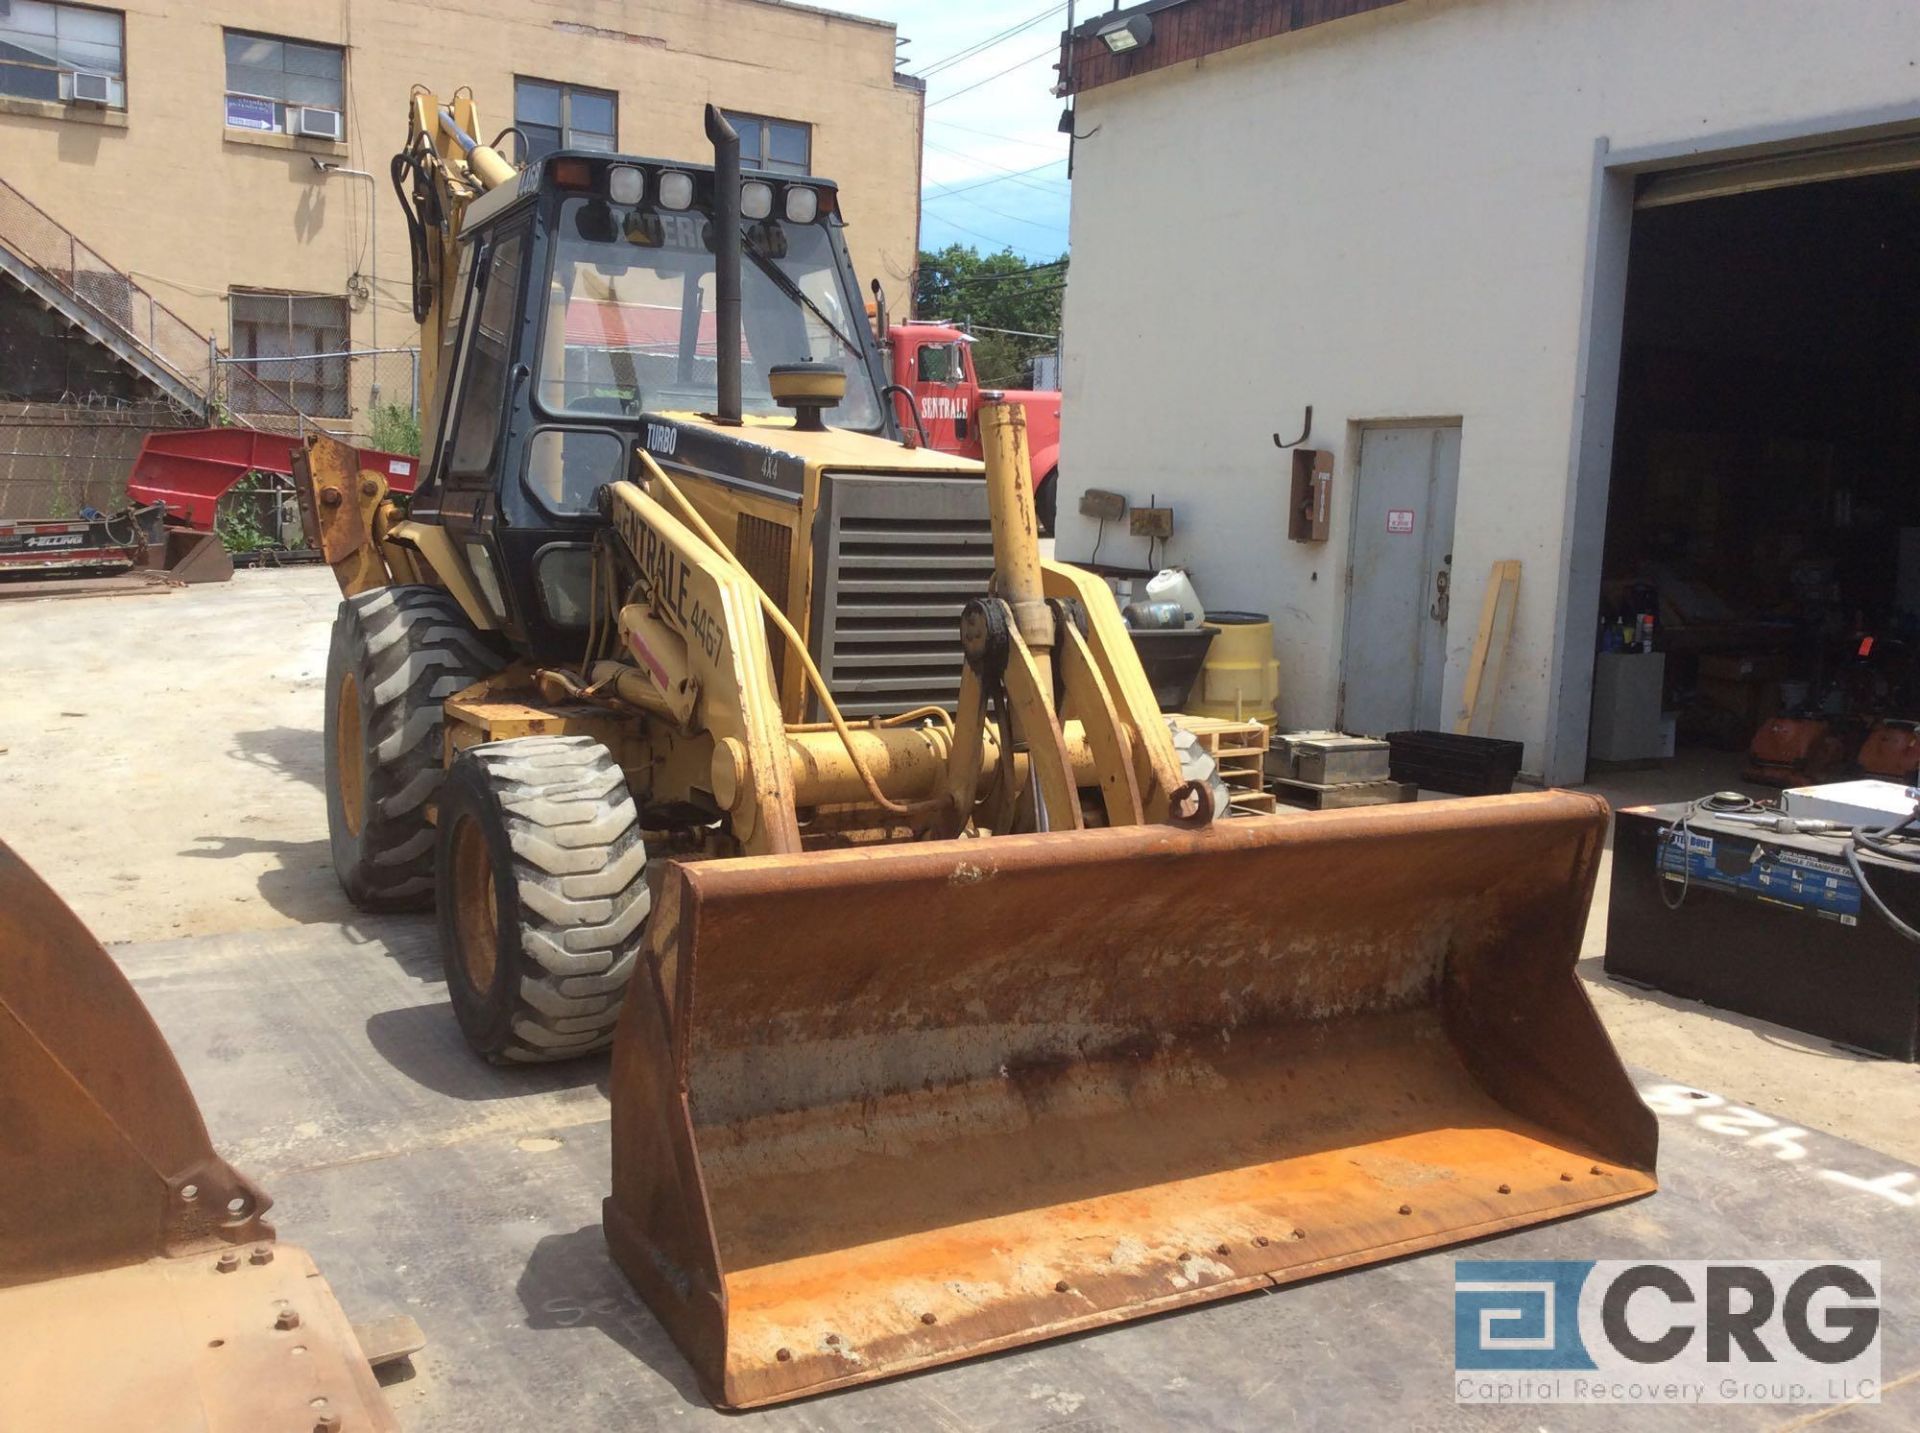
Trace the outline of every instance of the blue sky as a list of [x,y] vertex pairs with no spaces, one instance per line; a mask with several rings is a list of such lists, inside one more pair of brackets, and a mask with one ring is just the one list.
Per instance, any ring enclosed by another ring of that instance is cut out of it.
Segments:
[[[1065,23],[1065,5],[1032,0],[824,0],[830,8],[892,20],[904,40],[902,69],[926,76],[927,96],[921,247],[934,250],[956,241],[993,252],[1005,247],[1036,260],[1055,258],[1066,249],[1068,211],[1067,140],[1056,128],[1062,102],[1051,94],[1059,35]],[[954,58],[990,39],[994,42],[969,57]]]

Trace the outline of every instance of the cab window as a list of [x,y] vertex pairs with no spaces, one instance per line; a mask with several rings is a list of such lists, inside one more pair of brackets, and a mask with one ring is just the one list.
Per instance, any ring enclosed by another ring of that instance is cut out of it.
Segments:
[[450,465],[450,475],[478,477],[488,474],[501,424],[513,345],[512,322],[523,263],[525,231],[521,228],[496,239],[487,264],[468,343],[464,389],[454,420],[453,446]]
[[963,381],[965,372],[961,344],[957,342],[924,345],[919,350],[917,357],[917,374],[919,382],[956,385]]

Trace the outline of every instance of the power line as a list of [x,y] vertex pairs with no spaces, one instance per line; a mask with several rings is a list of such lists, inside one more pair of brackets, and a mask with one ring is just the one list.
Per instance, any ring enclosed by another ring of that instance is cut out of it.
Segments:
[[1048,152],[1059,153],[1059,143],[1043,143],[1029,139],[986,131],[971,127],[943,118],[936,118],[928,123],[958,130],[981,137],[1014,143]]
[[[964,199],[960,202],[967,203],[983,211],[1011,221],[1020,223],[1050,232],[1058,232],[1061,226],[1032,220],[996,208],[976,199]],[[951,198],[955,196],[936,196],[936,198]]]
[[[1036,182],[1021,177],[1052,166],[1047,163],[1025,171],[1016,171],[992,161],[938,144],[929,139],[922,142],[929,148],[983,165],[999,171],[1005,180],[1019,183],[1022,187],[1059,197],[1055,191],[1044,188],[1044,184],[1065,184],[1069,182],[1066,177]],[[990,180],[985,183],[997,183],[1001,180]],[[1063,162],[1055,159],[1052,163]]]
[[1058,51],[1058,46],[1050,46],[1048,49],[960,89],[926,102],[927,109],[970,92],[1035,62],[1056,55]]
[[1000,236],[989,234],[962,224],[944,215],[936,214],[930,216],[934,222],[973,236],[999,246],[999,251],[1021,253],[1023,257],[1030,257]]
[[1011,26],[959,51],[930,62],[918,70],[918,77],[924,78],[975,56],[1027,30],[1067,8],[1063,3],[1051,6],[1029,19]]
[[941,186],[931,190],[923,191],[922,198],[951,196],[989,185],[1001,183],[1007,178],[1020,178],[1068,162],[1064,157],[1022,171],[1006,171],[1004,175],[995,176],[965,184]]
[[[951,288],[997,283],[1062,269],[1070,262],[1066,257],[1056,260],[1030,265],[1021,269],[1002,272],[986,272],[945,278],[946,285]],[[945,275],[946,271],[936,265],[927,267],[935,274]]]

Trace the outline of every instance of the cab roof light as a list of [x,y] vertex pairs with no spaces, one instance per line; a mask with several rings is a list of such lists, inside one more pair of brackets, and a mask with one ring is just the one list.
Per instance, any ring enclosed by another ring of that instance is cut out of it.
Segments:
[[614,165],[608,171],[608,196],[613,202],[623,205],[634,205],[640,202],[644,193],[644,172],[635,166],[627,165]]
[[685,210],[691,205],[693,194],[693,180],[690,174],[679,171],[664,171],[659,175],[657,183],[657,196],[660,207],[671,210]]
[[555,187],[575,189],[586,189],[592,187],[592,167],[589,161],[577,158],[562,158],[551,161],[550,170]]
[[785,217],[790,222],[801,224],[812,223],[818,215],[820,207],[820,192],[806,185],[792,185],[787,188],[785,198]]

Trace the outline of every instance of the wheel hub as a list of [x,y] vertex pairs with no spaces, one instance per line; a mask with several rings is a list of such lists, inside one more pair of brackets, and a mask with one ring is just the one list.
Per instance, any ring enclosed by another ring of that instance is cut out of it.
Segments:
[[453,835],[451,898],[454,903],[454,926],[459,948],[460,963],[475,993],[484,995],[492,988],[498,961],[498,938],[494,875],[485,837],[478,823],[470,817],[461,817]]
[[361,717],[357,677],[349,672],[344,676],[336,701],[335,742],[335,768],[340,789],[343,819],[349,832],[356,837],[360,835],[364,817],[364,782]]

